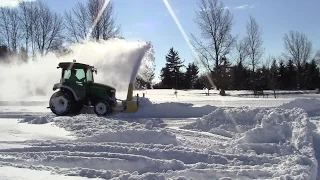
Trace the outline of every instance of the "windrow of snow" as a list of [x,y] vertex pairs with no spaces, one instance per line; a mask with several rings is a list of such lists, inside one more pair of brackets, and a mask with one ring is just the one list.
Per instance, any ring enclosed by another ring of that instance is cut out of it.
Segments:
[[143,143],[150,144],[154,143],[163,144],[172,144],[177,145],[177,141],[175,135],[166,131],[166,130],[153,127],[153,121],[148,121],[144,123],[136,122],[130,122],[122,120],[105,118],[103,117],[97,117],[96,115],[86,114],[79,115],[70,117],[62,117],[40,116],[31,116],[27,117],[19,122],[27,122],[33,124],[43,124],[52,122],[59,127],[71,132],[78,137],[77,141],[86,142],[111,142],[134,143]]
[[187,129],[191,129],[209,132],[233,138],[230,141],[231,145],[225,149],[225,153],[238,154],[243,154],[248,153],[251,155],[257,156],[265,154],[269,154],[280,159],[279,166],[279,171],[274,173],[273,177],[285,177],[288,175],[291,177],[307,177],[307,179],[316,179],[318,162],[315,157],[315,153],[313,148],[312,125],[309,120],[308,114],[301,108],[286,109],[274,108],[263,108],[263,109],[244,107],[239,108],[219,108],[207,115],[199,119],[195,122],[184,126],[182,128]]
[[139,107],[138,112],[134,113],[124,114],[126,113],[116,115],[115,117],[120,118],[187,118],[202,117],[202,116],[210,113],[216,109],[216,108],[217,107],[208,105],[200,107],[194,107],[193,104],[189,103],[168,102],[160,103],[153,103],[147,98],[139,98]]
[[281,108],[290,109],[295,108],[295,107],[304,109],[308,114],[310,116],[320,116],[320,99],[318,98],[305,98],[301,99],[296,99],[287,103],[284,104],[278,107]]

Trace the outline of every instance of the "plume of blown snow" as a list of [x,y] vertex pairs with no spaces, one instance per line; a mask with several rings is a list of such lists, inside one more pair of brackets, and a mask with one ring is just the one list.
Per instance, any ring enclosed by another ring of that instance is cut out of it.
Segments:
[[[71,53],[67,55],[58,57],[53,53],[50,53],[44,57],[37,56],[37,61],[30,61],[27,63],[17,63],[16,58],[11,56],[10,63],[5,65],[0,65],[1,76],[0,77],[1,84],[0,85],[1,92],[0,96],[0,100],[22,100],[33,99],[37,97],[48,99],[53,92],[52,88],[55,83],[58,83],[61,75],[61,70],[56,68],[59,62],[72,62],[75,58],[78,63],[86,63],[94,66],[98,69],[98,73],[95,76],[95,82],[101,83],[113,86],[119,91],[126,91],[130,80],[134,76],[139,76],[144,79],[148,79],[149,73],[140,73],[146,71],[154,61],[153,50],[150,42],[131,41],[127,41],[123,39],[111,39],[107,41],[95,42],[88,42],[81,44],[73,44],[69,46]],[[133,69],[138,62],[140,64],[137,69]]]

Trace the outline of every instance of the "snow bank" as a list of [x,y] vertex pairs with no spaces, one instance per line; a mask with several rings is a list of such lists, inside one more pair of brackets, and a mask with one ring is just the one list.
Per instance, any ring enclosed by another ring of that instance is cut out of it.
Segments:
[[88,137],[81,138],[77,141],[88,142],[113,142],[132,143],[136,143],[155,144],[153,143],[160,144],[170,144],[177,145],[177,143],[176,136],[164,130],[158,130],[160,131],[152,130],[123,130],[125,131],[110,132],[102,133]]
[[209,131],[223,135],[228,133],[228,136],[233,135],[237,133],[242,133],[255,126],[259,122],[259,118],[263,117],[263,113],[258,113],[260,110],[256,108],[240,107],[242,108],[219,108],[209,114],[204,116],[200,118],[194,123],[188,124],[182,127],[184,129],[197,129],[203,131],[209,132]]
[[168,102],[164,103],[153,103],[147,98],[140,98],[139,103],[139,108],[138,112],[134,113],[126,114],[119,114],[114,117],[121,118],[187,118],[200,117],[209,113],[216,109],[216,108],[217,107],[208,105],[200,107],[194,107],[193,104],[189,103]]
[[305,99],[296,99],[287,103],[284,104],[278,107],[281,108],[290,109],[295,108],[295,107],[304,109],[308,114],[310,116],[320,116],[320,99],[316,98],[309,98]]
[[67,117],[35,116],[31,116],[27,117],[19,122],[27,122],[31,124],[43,124],[47,123],[52,122],[59,127],[71,132],[79,137],[78,141],[87,142],[89,141],[94,142],[112,142],[135,143],[145,143],[172,144],[177,145],[178,143],[175,136],[163,129],[159,129],[156,127],[158,121],[155,120],[155,123],[152,121],[139,120],[130,122],[116,119],[110,119],[102,117],[98,117],[95,115],[85,114],[71,117]]
[[317,175],[317,161],[315,157],[315,152],[313,148],[312,126],[310,124],[308,115],[303,109],[295,108],[289,110],[287,109],[274,108],[270,109],[262,109],[244,107],[240,108],[219,108],[208,115],[202,117],[196,122],[183,126],[184,129],[194,129],[219,134],[224,136],[233,137],[230,141],[232,145],[224,150],[225,152],[237,154],[248,153],[252,155],[270,154],[281,159],[279,163],[282,169],[275,174],[276,177],[285,177],[289,174],[292,177],[297,177],[302,175],[311,179],[315,179]]

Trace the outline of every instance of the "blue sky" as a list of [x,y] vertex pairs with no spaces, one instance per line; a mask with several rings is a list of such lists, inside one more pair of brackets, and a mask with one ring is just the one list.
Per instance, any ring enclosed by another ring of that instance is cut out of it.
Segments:
[[[255,17],[263,31],[262,37],[264,42],[265,55],[277,55],[283,52],[283,36],[290,30],[296,30],[305,32],[313,42],[315,50],[320,49],[320,28],[318,15],[317,11],[320,6],[320,0],[305,0],[307,1],[295,0],[223,0],[224,4],[230,9],[234,16],[235,23],[233,27],[233,34],[243,36],[245,32],[245,25],[250,15]],[[161,69],[165,63],[165,56],[170,48],[173,47],[179,51],[181,58],[187,62],[193,61],[189,48],[162,0],[113,0],[118,24],[121,24],[124,38],[131,40],[138,40],[151,41],[154,47],[156,62],[156,76],[158,77]],[[195,15],[194,11],[197,7],[198,0],[168,0],[171,5],[188,36],[192,33],[199,33],[198,28],[194,22]],[[73,7],[76,2],[86,0],[42,0],[56,11],[62,12]]]

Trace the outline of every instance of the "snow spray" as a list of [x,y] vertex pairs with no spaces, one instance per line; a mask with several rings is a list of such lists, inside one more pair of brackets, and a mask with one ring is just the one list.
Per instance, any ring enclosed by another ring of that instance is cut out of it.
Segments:
[[151,50],[151,45],[152,44],[148,43],[142,47],[139,54],[137,54],[137,56],[133,65],[133,67],[130,80],[129,83],[127,95],[127,101],[129,101],[133,99],[133,93],[134,83],[136,79],[137,75],[139,69],[144,56],[145,56],[145,54],[150,48]]
[[134,64],[130,80],[129,84],[130,83],[134,83],[137,76],[137,74],[140,68],[142,60],[143,60],[143,58],[148,51],[150,48],[151,50],[151,45],[150,43],[146,43],[139,51],[141,53],[139,53],[137,58]]
[[[147,75],[139,72],[145,69],[148,64],[152,63],[154,57],[151,51],[147,48],[150,44],[144,42],[134,41],[127,41],[123,39],[111,39],[107,41],[95,42],[87,42],[83,44],[73,44],[69,46],[71,53],[62,57],[58,57],[54,54],[50,53],[44,57],[37,56],[37,61],[31,61],[28,63],[19,63],[14,56],[10,58],[11,63],[4,65],[0,64],[0,83],[1,92],[0,97],[0,101],[42,100],[46,101],[49,99],[53,92],[52,88],[55,83],[58,83],[61,75],[61,70],[56,68],[59,62],[72,62],[75,57],[75,52],[77,52],[76,61],[80,63],[84,63],[92,65],[98,69],[98,73],[95,77],[95,82],[111,85],[117,89],[117,92],[121,91],[126,92],[128,87],[128,82],[133,82],[137,74],[143,78],[148,78]],[[137,63],[137,59],[142,59],[139,57],[143,57],[143,61]],[[82,51],[77,51],[80,47]]]

